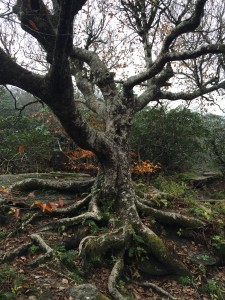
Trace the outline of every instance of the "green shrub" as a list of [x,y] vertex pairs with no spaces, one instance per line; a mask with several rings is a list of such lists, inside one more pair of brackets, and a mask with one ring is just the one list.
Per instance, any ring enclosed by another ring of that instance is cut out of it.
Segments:
[[193,164],[194,161],[199,157],[199,153],[203,154],[202,141],[206,134],[201,117],[198,113],[192,112],[186,108],[178,108],[170,110],[163,108],[157,109],[147,108],[136,114],[132,127],[132,146],[134,150],[138,151],[141,160],[145,160],[147,159],[155,163],[161,163],[162,169],[170,172],[183,170]]
[[[37,121],[27,117],[20,117],[11,116],[7,117],[0,117],[0,134],[1,138],[0,143],[0,172],[8,172],[17,173],[21,172],[45,170],[49,160],[52,152],[53,138],[48,132],[46,128],[42,125],[40,125]],[[19,145],[22,145],[21,151],[19,151]]]

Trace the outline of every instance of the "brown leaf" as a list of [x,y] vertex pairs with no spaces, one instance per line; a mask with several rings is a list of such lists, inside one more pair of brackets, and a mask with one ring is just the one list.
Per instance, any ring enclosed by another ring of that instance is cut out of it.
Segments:
[[18,147],[18,151],[20,154],[24,153],[24,146],[21,144],[19,144]]
[[28,20],[28,21],[30,25],[33,29],[38,31],[39,30],[35,23],[31,20]]

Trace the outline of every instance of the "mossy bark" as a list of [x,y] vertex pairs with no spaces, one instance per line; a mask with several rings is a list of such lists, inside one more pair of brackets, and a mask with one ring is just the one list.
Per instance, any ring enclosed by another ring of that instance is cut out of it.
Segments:
[[[94,254],[93,253],[101,255],[111,249],[119,250],[126,247],[128,249],[131,244],[133,235],[138,235],[141,239],[147,250],[149,255],[153,255],[157,259],[172,273],[177,274],[189,274],[187,268],[173,257],[161,238],[143,224],[137,210],[136,203],[137,200],[135,192],[133,188],[130,169],[129,154],[122,149],[117,147],[113,152],[114,156],[101,167],[95,184],[92,191],[96,195],[98,196],[100,209],[106,205],[110,208],[110,215],[109,219],[110,232],[105,233],[95,237],[87,238],[82,245],[82,250],[86,252],[85,256]],[[114,220],[110,224],[110,219]]]

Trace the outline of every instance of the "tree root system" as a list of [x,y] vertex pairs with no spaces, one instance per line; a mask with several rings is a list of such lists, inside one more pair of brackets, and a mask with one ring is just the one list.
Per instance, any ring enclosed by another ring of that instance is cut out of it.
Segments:
[[[126,218],[122,219],[118,212],[118,216],[112,211],[105,212],[102,203],[94,193],[89,195],[69,206],[55,209],[52,213],[47,215],[43,224],[38,224],[36,228],[36,233],[29,234],[31,241],[7,252],[1,258],[2,262],[10,261],[22,255],[28,251],[32,245],[36,245],[40,251],[44,253],[33,259],[28,265],[33,268],[44,264],[48,265],[48,262],[52,260],[60,266],[60,260],[56,256],[54,250],[42,236],[48,231],[55,231],[66,232],[71,228],[76,228],[89,226],[89,229],[85,231],[85,236],[81,236],[78,242],[76,251],[76,259],[84,264],[95,257],[103,261],[107,255],[113,256],[112,269],[108,279],[108,290],[113,299],[120,300],[126,299],[117,284],[122,273],[124,273],[124,265],[129,261],[128,257],[129,249],[134,248],[139,255],[138,251],[143,251],[144,255],[153,257],[166,267],[170,274],[189,276],[190,274],[188,267],[174,257],[161,237],[154,232],[151,228],[142,221],[139,215],[155,219],[162,224],[168,224],[184,228],[198,229],[204,227],[206,223],[196,218],[182,215],[178,213],[159,210],[147,205],[147,201],[137,197]],[[20,227],[23,231],[19,234],[29,233],[29,227],[38,219],[46,215],[42,212],[34,212]],[[135,282],[136,284],[153,289],[158,293],[169,299],[176,299],[172,295],[156,285],[149,282]],[[22,186],[23,188],[32,183],[32,187],[39,188],[43,188],[47,184],[39,180],[27,180],[13,186],[13,190]],[[73,281],[71,276],[63,272],[58,271],[52,270],[61,276]],[[129,219],[129,213],[134,215]],[[134,255],[133,259],[135,262],[136,258]],[[70,185],[74,190],[74,185]],[[103,230],[101,232],[101,226],[103,226]]]

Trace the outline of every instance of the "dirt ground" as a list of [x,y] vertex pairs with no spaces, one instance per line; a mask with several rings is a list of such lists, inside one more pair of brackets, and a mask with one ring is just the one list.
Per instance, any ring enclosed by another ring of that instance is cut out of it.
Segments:
[[[73,227],[66,231],[47,232],[43,234],[45,242],[54,249],[54,259],[50,258],[42,264],[33,265],[34,261],[43,255],[42,251],[33,245],[23,254],[17,256],[11,260],[1,263],[0,270],[0,299],[57,300],[71,300],[68,291],[69,287],[83,283],[91,283],[96,285],[99,290],[110,298],[107,289],[107,282],[113,264],[108,259],[102,264],[97,264],[84,271],[84,264],[78,259],[74,259],[77,249],[72,249],[66,253],[62,247],[64,241],[75,234],[77,229]],[[165,242],[174,254],[188,266],[192,273],[192,278],[182,278],[178,280],[169,276],[150,276],[137,269],[130,263],[118,284],[120,291],[125,295],[125,299],[130,300],[153,299],[151,300],[168,299],[151,288],[141,286],[135,282],[148,281],[162,288],[176,299],[193,300],[225,300],[225,269],[223,264],[216,263],[211,266],[203,263],[195,263],[190,258],[190,252],[195,255],[207,252],[212,253],[210,235],[213,228],[212,224],[191,239],[185,237],[181,238],[174,230],[169,230],[161,225],[156,227],[153,223],[152,228],[156,230],[159,235],[164,238]],[[49,217],[47,213],[33,223],[29,223],[25,228],[21,229],[21,224],[37,211],[27,210],[18,213],[14,207],[0,206],[0,214],[7,219],[0,222],[0,259],[5,253],[31,242],[30,236],[38,231],[38,227],[49,222]],[[25,193],[9,194],[8,189],[9,185],[32,175],[0,175],[0,198],[7,199],[13,203],[25,203],[29,206],[36,201],[43,203],[52,202],[57,204],[62,203],[65,208],[81,198],[70,193],[65,194],[52,191],[30,191]],[[179,199],[175,209],[182,212],[186,209],[183,203]],[[70,261],[71,254],[73,269],[63,267]],[[93,224],[88,223],[83,226],[93,230]],[[143,221],[150,222],[147,219]]]

